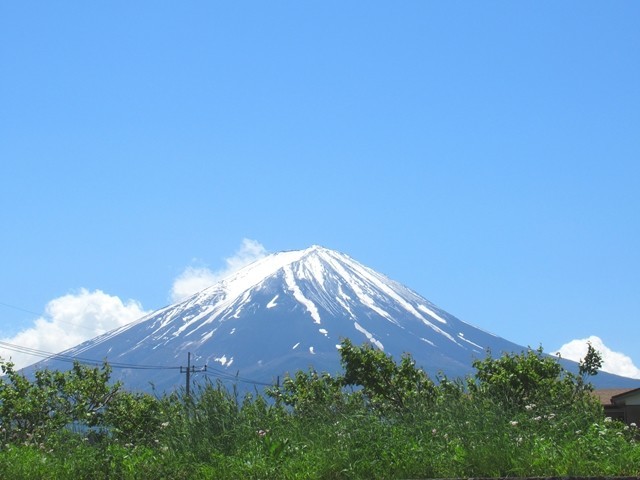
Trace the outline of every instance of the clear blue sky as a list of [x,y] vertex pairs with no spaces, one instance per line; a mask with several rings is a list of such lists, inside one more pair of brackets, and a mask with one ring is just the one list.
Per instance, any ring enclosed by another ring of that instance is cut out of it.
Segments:
[[218,269],[246,237],[257,241],[272,252],[319,244],[342,252],[403,283],[461,319],[516,342],[553,349],[573,339],[596,335],[640,364],[640,2],[494,2],[222,2],[218,1],[2,2],[0,14],[0,337],[7,338],[32,324],[51,300],[83,288],[137,301],[148,311],[167,305],[173,281],[188,265]]

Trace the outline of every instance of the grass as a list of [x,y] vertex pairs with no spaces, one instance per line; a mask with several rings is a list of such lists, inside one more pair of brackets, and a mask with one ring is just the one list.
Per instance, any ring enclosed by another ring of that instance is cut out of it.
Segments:
[[347,412],[302,416],[284,407],[268,403],[261,397],[241,402],[221,387],[203,387],[193,403],[176,398],[166,403],[174,407],[152,445],[134,444],[106,434],[95,440],[80,432],[61,432],[40,443],[8,444],[0,452],[0,478],[142,479],[147,478],[390,478],[566,476],[640,476],[640,447],[637,442],[637,429],[601,418],[579,418],[552,413],[541,414],[536,407],[512,417],[506,416],[499,406],[489,403],[480,405],[466,398],[431,408],[416,408],[398,415],[382,417],[363,403]]
[[[122,392],[97,397],[110,400],[99,409],[90,401],[90,415],[78,407],[82,402],[60,403],[53,390],[43,397],[43,387],[33,388],[21,378],[0,384],[0,478],[25,479],[229,479],[246,478],[319,479],[495,477],[640,476],[640,433],[636,427],[607,419],[581,380],[565,376],[536,353],[481,364],[484,380],[470,383],[444,381],[432,385],[407,363],[399,368],[385,362],[384,378],[368,374],[375,370],[362,363],[363,387],[352,389],[328,376],[302,372],[284,382],[285,390],[272,391],[268,396],[256,394],[243,397],[217,383],[198,387],[190,398],[177,394],[159,398]],[[59,428],[48,424],[47,418],[60,418],[43,409],[48,398],[71,409],[73,422]],[[389,360],[366,352],[372,362]],[[409,378],[419,382],[420,388],[415,391]],[[12,385],[21,386],[20,396]],[[101,385],[102,379],[89,385]]]

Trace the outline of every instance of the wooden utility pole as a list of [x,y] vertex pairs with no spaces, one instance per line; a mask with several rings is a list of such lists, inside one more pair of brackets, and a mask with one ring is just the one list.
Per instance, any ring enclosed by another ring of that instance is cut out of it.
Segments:
[[190,393],[191,375],[192,373],[201,372],[207,372],[207,366],[200,366],[196,367],[191,365],[191,352],[188,352],[188,356],[187,367],[180,367],[180,373],[186,373],[186,387],[185,389],[186,397],[190,397]]

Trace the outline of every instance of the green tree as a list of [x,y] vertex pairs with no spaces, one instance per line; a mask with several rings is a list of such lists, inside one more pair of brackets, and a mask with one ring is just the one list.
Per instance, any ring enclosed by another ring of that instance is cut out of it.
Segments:
[[[548,405],[557,408],[573,407],[577,404],[592,404],[591,386],[585,383],[582,378],[565,370],[556,358],[544,354],[542,347],[535,350],[530,349],[520,353],[504,353],[500,358],[492,358],[490,352],[484,360],[474,360],[473,365],[476,370],[475,376],[468,381],[468,389],[477,398],[488,398],[502,405],[505,410],[521,410],[528,405]],[[596,363],[589,361],[589,369],[593,368]]]
[[152,447],[156,447],[170,423],[170,411],[175,409],[175,403],[166,399],[160,399],[145,393],[120,392],[109,405],[104,414],[103,422],[114,439],[122,443],[129,443],[133,445],[144,445]]
[[277,404],[282,404],[293,408],[294,413],[299,415],[314,416],[324,415],[329,411],[335,411],[342,408],[345,403],[345,394],[342,388],[344,383],[341,376],[334,377],[328,373],[319,373],[312,368],[307,371],[297,371],[293,377],[287,375],[280,386],[267,389],[266,394],[276,400]]
[[601,353],[596,350],[592,345],[591,342],[587,342],[587,352],[584,358],[580,360],[579,365],[579,373],[584,382],[587,377],[597,375],[598,371],[602,367],[603,361]]
[[415,362],[409,354],[403,354],[399,364],[390,356],[368,344],[358,347],[352,344],[350,340],[346,339],[341,342],[340,352],[342,365],[344,369],[343,383],[347,386],[361,387],[363,393],[373,407],[383,410],[394,410],[401,411],[406,409],[416,400],[434,399],[437,390],[435,385],[423,370],[415,366]]
[[37,441],[64,427],[77,423],[90,427],[101,425],[104,410],[120,390],[120,383],[109,384],[111,370],[108,364],[93,368],[75,362],[71,370],[65,372],[45,370],[36,370],[33,381],[17,372],[11,362],[0,363],[0,368],[4,375],[0,380],[0,430],[5,442],[16,441]]

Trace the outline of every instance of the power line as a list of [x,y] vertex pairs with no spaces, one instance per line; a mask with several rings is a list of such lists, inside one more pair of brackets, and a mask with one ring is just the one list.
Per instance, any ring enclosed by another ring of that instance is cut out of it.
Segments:
[[[24,346],[17,345],[6,342],[0,341],[0,347],[4,348],[8,350],[26,354],[42,358],[46,360],[55,360],[70,363],[79,362],[83,364],[99,366],[103,364],[103,361],[61,353],[53,353]],[[189,373],[201,373],[209,377],[217,378],[223,380],[241,382],[261,386],[273,386],[273,383],[268,383],[229,373],[219,369],[206,365],[204,370],[194,370]],[[118,369],[145,370],[179,370],[184,374],[183,367],[179,366],[169,366],[153,365],[135,364],[119,362],[112,362],[105,360],[110,367]]]
[[[8,350],[31,355],[49,360],[57,360],[70,363],[77,361],[85,364],[100,365],[103,361],[76,356],[63,353],[53,353],[0,341],[0,346]],[[119,362],[107,362],[112,368],[158,370],[178,370],[180,367],[134,364]]]
[[0,302],[0,305],[9,308],[27,313],[34,314],[32,315],[42,316],[42,313],[38,313],[30,310],[3,302]]
[[[84,364],[93,365],[102,365],[104,362],[92,359],[69,355],[62,353],[53,353],[0,341],[0,346],[8,350],[26,354],[42,358],[46,360],[56,360],[68,363],[72,363],[78,361]],[[261,386],[272,386],[273,384],[247,378],[236,375],[217,369],[207,365],[208,370],[198,371],[193,371],[190,373],[202,373],[207,376],[224,380],[234,381]],[[181,370],[185,367],[178,366],[174,367],[168,366],[131,364],[118,362],[106,362],[113,368],[139,370]],[[39,313],[0,301],[0,306],[14,309],[42,317],[43,313]],[[75,327],[89,329],[91,328],[85,326],[63,321],[58,319],[56,322],[67,324]]]
[[237,381],[239,382],[252,384],[262,386],[273,386],[273,383],[268,383],[256,380],[251,379],[237,375],[232,374],[210,367],[203,375],[226,380]]
[[[38,313],[34,311],[17,306],[3,302],[0,302],[0,306],[2,306],[16,310],[35,315],[41,318],[45,318],[45,313]],[[60,323],[88,330],[95,330],[91,327],[87,327],[87,326],[58,319],[50,321],[53,323]]]

